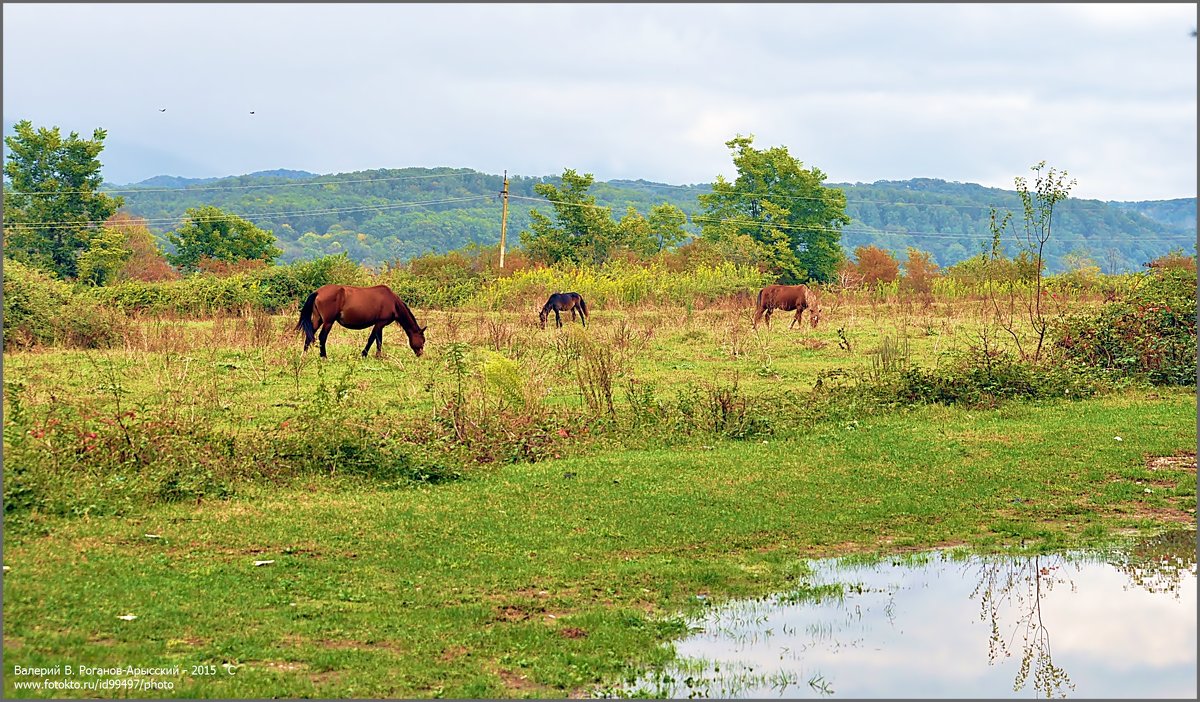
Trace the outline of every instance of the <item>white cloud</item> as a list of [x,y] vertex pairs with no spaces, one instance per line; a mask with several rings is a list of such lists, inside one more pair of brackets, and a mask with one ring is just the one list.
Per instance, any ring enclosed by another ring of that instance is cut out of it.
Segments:
[[111,135],[102,158],[108,179],[129,182],[192,164],[184,176],[210,176],[286,166],[320,172],[385,167],[453,165],[541,176],[569,167],[598,176],[704,183],[733,168],[724,142],[738,133],[754,133],[759,146],[781,145],[837,182],[931,177],[1005,187],[1041,159],[1078,177],[1079,192],[1106,199],[1162,199],[1196,194],[1196,72],[1195,7],[1186,5],[771,4],[619,5],[61,5],[4,5],[4,129],[21,119],[85,132],[102,125]]

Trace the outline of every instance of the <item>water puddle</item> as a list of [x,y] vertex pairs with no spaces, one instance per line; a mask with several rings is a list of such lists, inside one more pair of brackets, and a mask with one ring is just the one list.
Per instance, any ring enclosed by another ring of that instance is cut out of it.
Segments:
[[1055,697],[1100,698],[1197,698],[1196,531],[1167,533],[1110,551],[1021,556],[980,556],[947,550],[869,562],[858,560],[812,561],[813,573],[796,592],[712,608],[695,624],[694,635],[675,643],[677,658],[667,669],[643,676],[609,695],[666,698],[777,698],[822,697],[872,698]]

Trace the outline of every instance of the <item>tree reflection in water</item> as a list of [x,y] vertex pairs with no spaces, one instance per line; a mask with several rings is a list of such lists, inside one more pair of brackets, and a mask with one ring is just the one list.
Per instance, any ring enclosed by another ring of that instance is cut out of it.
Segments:
[[[1067,573],[1069,563],[1101,562],[1109,564],[1129,577],[1132,584],[1154,593],[1174,593],[1178,599],[1183,576],[1194,571],[1197,560],[1196,532],[1192,530],[1168,532],[1140,540],[1125,548],[1086,555],[1038,555],[1028,558],[985,560],[979,564],[979,581],[971,596],[980,600],[981,608],[980,619],[990,624],[989,663],[1011,656],[1016,638],[1021,635],[1021,660],[1013,686],[1014,693],[1027,685],[1032,672],[1034,689],[1046,698],[1066,696],[1075,686],[1066,671],[1053,663],[1050,635],[1042,617],[1042,601],[1056,587],[1069,587],[1073,593],[1076,586]],[[1019,614],[1006,639],[1001,626],[1002,611],[1012,607]]]
[[[677,660],[602,693],[609,696],[700,697],[751,697],[848,695],[935,697],[950,693],[998,697],[1011,685],[1012,696],[1066,697],[1078,687],[1087,695],[1153,692],[1156,697],[1181,697],[1175,692],[1190,690],[1186,663],[1164,667],[1128,640],[1114,641],[1126,666],[1120,676],[1111,674],[1111,656],[1099,656],[1079,645],[1105,616],[1121,619],[1120,625],[1136,636],[1158,637],[1181,622],[1159,619],[1186,606],[1142,608],[1148,600],[1181,599],[1183,591],[1194,591],[1197,557],[1195,528],[1169,532],[1106,549],[1057,553],[985,556],[963,550],[925,552],[879,558],[863,557],[811,562],[812,574],[794,591],[758,600],[731,602],[711,609],[693,623],[701,631],[676,645]],[[978,622],[983,622],[988,633],[987,661],[983,657]],[[946,647],[929,632],[946,635],[952,645]],[[1051,642],[1058,646],[1061,666],[1055,664]],[[1129,593],[1130,609],[1124,609],[1120,591]],[[942,676],[941,665],[954,669]]]
[[[1062,556],[1036,556],[1017,560],[985,561],[980,566],[980,581],[970,597],[979,597],[981,604],[981,619],[990,623],[989,662],[993,664],[1000,658],[1011,656],[1012,644],[1018,633],[1023,637],[1021,662],[1013,687],[1016,692],[1024,687],[1032,668],[1035,689],[1047,697],[1066,696],[1066,688],[1075,689],[1065,670],[1054,665],[1052,660],[1049,631],[1044,625],[1041,608],[1042,599],[1057,585],[1067,584],[1074,592],[1074,585],[1065,575]],[[1019,613],[1017,622],[1007,640],[1002,634],[1000,623],[1002,610],[1007,606],[1014,607]]]
[[1185,576],[1195,571],[1197,560],[1197,533],[1193,530],[1176,530],[1138,541],[1126,550],[1117,550],[1109,554],[1106,562],[1127,575],[1133,584],[1153,593],[1173,593],[1179,599],[1181,583]]

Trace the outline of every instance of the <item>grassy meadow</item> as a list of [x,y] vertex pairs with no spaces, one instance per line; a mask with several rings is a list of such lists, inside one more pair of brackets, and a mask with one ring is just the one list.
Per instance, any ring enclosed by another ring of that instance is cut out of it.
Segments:
[[[977,549],[1048,548],[1102,543],[1171,526],[1195,526],[1197,413],[1195,389],[1085,373],[1059,376],[1050,363],[1033,379],[1002,362],[1013,343],[987,299],[966,296],[911,299],[828,294],[820,327],[789,328],[791,312],[753,329],[750,296],[729,295],[700,305],[594,304],[589,326],[538,327],[536,309],[413,309],[428,338],[424,356],[414,357],[399,326],[385,329],[382,358],[359,356],[368,332],[333,328],[327,362],[303,347],[294,316],[138,317],[114,349],[43,347],[5,354],[4,694],[8,697],[560,697],[598,694],[671,656],[662,644],[686,632],[686,616],[708,602],[802,587],[808,558],[962,545]],[[180,666],[159,689],[18,691],[13,667]],[[1100,296],[1069,299],[1072,310],[1099,310]],[[933,401],[958,387],[973,389],[959,401]],[[970,362],[989,367],[983,381]]]

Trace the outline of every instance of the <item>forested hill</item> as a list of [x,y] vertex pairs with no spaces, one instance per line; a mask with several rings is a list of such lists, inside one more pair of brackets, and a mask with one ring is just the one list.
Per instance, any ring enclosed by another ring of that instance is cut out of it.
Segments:
[[[147,219],[159,235],[177,227],[186,208],[211,205],[239,215],[274,233],[287,261],[345,252],[353,259],[371,265],[460,248],[470,244],[493,245],[500,239],[502,177],[466,169],[405,167],[321,176],[301,171],[270,171],[219,179],[184,179],[162,176],[121,188],[127,212]],[[1012,212],[1017,223],[1022,210],[1017,192],[929,178],[861,184],[827,183],[845,191],[852,223],[844,229],[842,243],[848,252],[861,245],[875,244],[903,258],[910,246],[932,253],[937,263],[947,266],[974,255],[990,240],[990,208]],[[1087,256],[1106,273],[1140,269],[1143,263],[1176,248],[1195,252],[1196,199],[1183,199],[1132,203],[1070,199],[1056,207],[1052,240],[1047,249],[1049,271],[1061,271],[1077,256]],[[680,186],[642,181],[617,180],[595,184],[590,192],[620,220],[630,205],[645,215],[653,205],[669,202],[691,216],[699,212],[698,194],[711,190],[709,184]],[[508,245],[519,245],[518,232],[528,227],[530,208],[549,213],[549,207],[533,188],[539,182],[559,183],[558,176],[509,178]],[[1009,254],[1017,249],[1014,235],[1004,237]]]

